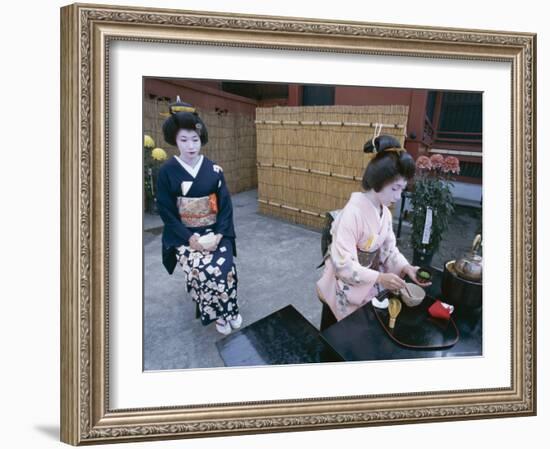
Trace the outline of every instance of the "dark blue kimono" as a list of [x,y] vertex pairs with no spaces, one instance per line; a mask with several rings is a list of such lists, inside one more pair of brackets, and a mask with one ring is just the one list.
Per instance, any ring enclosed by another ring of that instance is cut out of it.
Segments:
[[[178,262],[182,265],[186,278],[187,290],[198,305],[202,323],[207,324],[219,318],[231,319],[238,315],[237,296],[237,277],[233,258],[236,254],[235,236],[232,205],[222,169],[205,157],[195,177],[174,157],[166,161],[159,170],[157,186],[157,206],[164,225],[162,240],[162,255],[163,263],[169,274],[172,274]],[[183,223],[178,207],[178,197],[193,198],[206,197],[216,193],[217,211],[214,223],[207,226],[189,227]],[[193,251],[189,246],[189,238],[194,234],[204,235],[210,232],[224,236],[214,252]],[[187,183],[187,191],[184,193],[184,183]]]
[[163,164],[159,170],[157,186],[157,207],[164,224],[162,239],[163,246],[162,251],[163,263],[169,274],[172,274],[177,263],[176,248],[189,244],[189,239],[195,231],[202,235],[206,229],[196,228],[188,228],[181,222],[177,205],[177,198],[183,195],[181,184],[185,181],[193,183],[185,196],[190,197],[200,197],[207,196],[212,193],[216,193],[218,200],[218,214],[216,223],[213,227],[215,233],[221,234],[229,240],[233,253],[236,257],[235,234],[233,220],[233,211],[230,197],[222,170],[214,170],[215,164],[205,157],[196,178],[186,171],[176,158],[172,157]]

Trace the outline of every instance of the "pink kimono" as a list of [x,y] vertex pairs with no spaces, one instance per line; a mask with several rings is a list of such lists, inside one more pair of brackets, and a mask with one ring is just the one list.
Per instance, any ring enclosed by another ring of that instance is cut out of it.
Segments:
[[327,303],[337,320],[342,319],[370,301],[379,291],[376,281],[380,272],[393,273],[399,275],[408,262],[396,246],[396,239],[392,227],[392,216],[388,208],[384,206],[381,214],[364,193],[354,192],[345,206],[338,214],[331,227],[332,242],[329,248],[322,277],[317,283],[317,291],[320,299]]

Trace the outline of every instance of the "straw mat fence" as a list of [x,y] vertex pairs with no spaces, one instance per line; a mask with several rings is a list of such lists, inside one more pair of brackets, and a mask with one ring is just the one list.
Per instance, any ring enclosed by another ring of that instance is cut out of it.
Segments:
[[383,124],[382,133],[396,136],[403,146],[409,106],[394,105],[390,106],[317,106],[260,108],[256,110],[258,184],[259,212],[318,229],[323,227],[325,212],[343,208],[352,192],[361,190],[362,174],[372,156],[363,152],[364,143],[374,135],[376,124]]

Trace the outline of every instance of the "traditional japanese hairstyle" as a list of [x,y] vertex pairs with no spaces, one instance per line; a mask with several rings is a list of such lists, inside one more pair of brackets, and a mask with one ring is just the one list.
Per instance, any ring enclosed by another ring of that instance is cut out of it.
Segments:
[[364,144],[364,153],[375,153],[374,157],[369,163],[363,174],[362,185],[365,190],[369,190],[374,189],[377,193],[387,184],[394,181],[398,176],[402,177],[408,181],[414,177],[415,171],[415,162],[411,155],[404,149],[402,148],[398,139],[390,135],[380,135],[371,139]]
[[178,95],[176,102],[170,104],[169,109],[170,113],[168,117],[164,122],[162,127],[165,141],[170,144],[176,146],[176,135],[180,129],[184,129],[196,131],[199,136],[201,141],[201,145],[205,145],[208,141],[208,134],[206,126],[201,119],[193,106],[187,103],[182,102]]

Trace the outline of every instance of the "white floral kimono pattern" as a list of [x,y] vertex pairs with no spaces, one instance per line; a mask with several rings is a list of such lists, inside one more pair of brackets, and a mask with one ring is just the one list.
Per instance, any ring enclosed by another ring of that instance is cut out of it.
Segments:
[[[325,267],[322,277],[317,283],[317,292],[319,296],[330,308],[338,321],[342,319],[370,301],[379,291],[376,281],[380,272],[394,273],[400,275],[402,270],[408,263],[396,246],[396,239],[392,227],[392,216],[388,208],[384,206],[381,214],[363,192],[353,192],[348,202],[335,219],[331,228],[332,242],[329,248],[329,255],[325,261]],[[378,269],[362,266],[359,262],[358,252],[366,252],[371,254],[378,251]]]
[[[237,298],[237,274],[231,250],[231,243],[227,238],[223,238],[215,251],[211,252],[196,251],[184,245],[177,249],[177,257],[185,276],[187,290],[192,300],[198,304],[202,324],[206,325],[219,318],[234,319],[239,313]],[[205,229],[205,234],[213,230]]]

